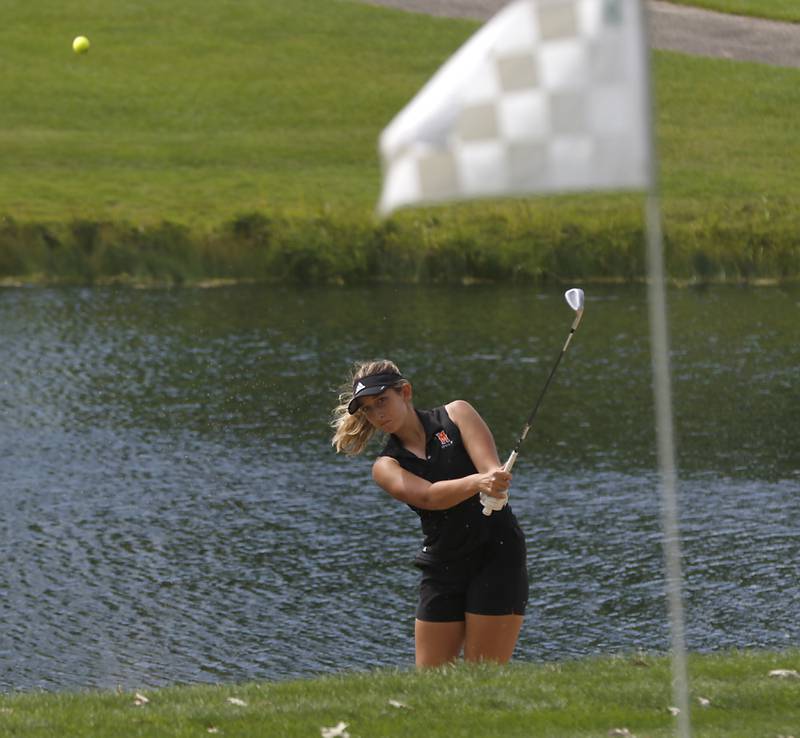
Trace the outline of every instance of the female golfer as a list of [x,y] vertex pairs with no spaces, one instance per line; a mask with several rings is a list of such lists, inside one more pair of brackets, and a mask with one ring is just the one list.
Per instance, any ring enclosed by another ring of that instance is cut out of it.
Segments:
[[[467,661],[487,660],[502,663],[510,661],[519,634],[528,597],[525,542],[523,533],[506,502],[511,476],[502,470],[491,431],[474,408],[461,399],[431,410],[415,410],[411,384],[390,360],[363,363],[354,368],[351,387],[342,393],[333,420],[335,450],[352,455],[360,453],[377,430],[390,435],[372,468],[373,479],[384,491],[410,506],[420,517],[424,541],[414,563],[422,571],[415,625],[416,666],[438,666],[457,659],[462,651]],[[481,500],[494,511],[490,516],[484,515]]]

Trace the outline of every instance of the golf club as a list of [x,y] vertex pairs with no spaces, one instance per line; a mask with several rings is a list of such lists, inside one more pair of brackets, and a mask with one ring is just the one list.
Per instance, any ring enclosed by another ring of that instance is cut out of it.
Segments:
[[[503,467],[503,471],[510,472],[514,465],[518,456],[520,448],[532,426],[536,415],[557,368],[567,349],[583,315],[584,305],[584,290],[577,288],[571,288],[565,294],[565,298],[570,307],[575,311],[576,315],[564,344],[555,362],[536,402],[509,457]],[[489,517],[492,513],[493,508],[484,504],[494,498],[486,498],[485,494],[481,492],[481,501],[484,505],[483,514]]]

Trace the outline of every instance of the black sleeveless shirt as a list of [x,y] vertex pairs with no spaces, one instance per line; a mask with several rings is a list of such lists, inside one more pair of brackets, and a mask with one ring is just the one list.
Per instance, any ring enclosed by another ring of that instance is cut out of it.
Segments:
[[[416,558],[417,563],[435,563],[455,560],[475,552],[502,530],[515,526],[516,521],[508,505],[489,516],[483,516],[478,493],[447,510],[425,510],[409,505],[420,517],[424,540],[422,549]],[[379,456],[388,456],[397,460],[402,468],[432,483],[439,481],[461,478],[477,472],[463,444],[459,429],[443,406],[430,410],[416,410],[425,432],[426,442],[426,458],[420,458],[405,448],[392,434]]]

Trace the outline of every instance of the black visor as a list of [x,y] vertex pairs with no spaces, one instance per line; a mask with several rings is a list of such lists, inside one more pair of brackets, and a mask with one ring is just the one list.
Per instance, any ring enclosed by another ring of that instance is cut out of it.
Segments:
[[358,379],[354,382],[353,391],[353,397],[348,406],[348,413],[353,414],[358,410],[360,403],[359,401],[362,397],[380,394],[403,379],[401,374],[394,372],[388,372],[386,373],[376,374]]

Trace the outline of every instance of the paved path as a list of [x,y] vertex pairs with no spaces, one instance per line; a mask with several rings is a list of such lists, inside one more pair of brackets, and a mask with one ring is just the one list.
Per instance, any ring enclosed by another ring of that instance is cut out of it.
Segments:
[[[673,4],[659,0],[649,0],[648,5],[651,41],[654,48],[672,50],[689,54],[752,61],[781,66],[800,68],[800,24],[785,23],[718,13]],[[486,20],[506,4],[508,0],[366,0],[373,4],[390,6],[410,11],[450,17],[462,17]]]

